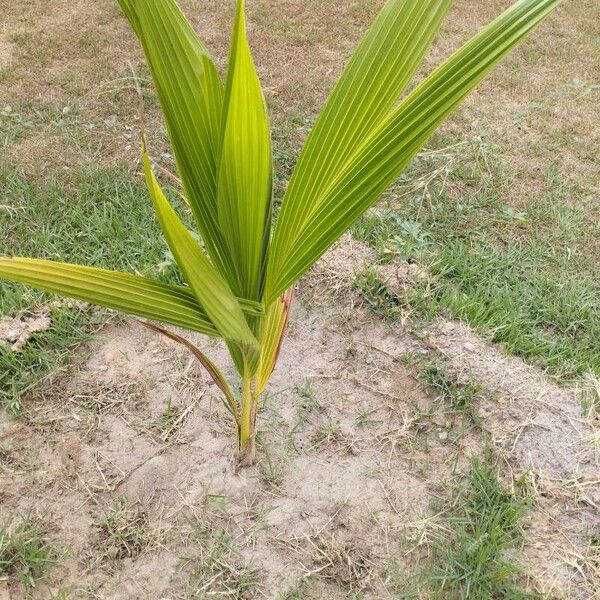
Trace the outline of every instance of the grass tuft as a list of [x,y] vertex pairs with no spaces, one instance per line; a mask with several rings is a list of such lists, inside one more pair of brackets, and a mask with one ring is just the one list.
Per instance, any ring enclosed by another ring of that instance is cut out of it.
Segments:
[[358,273],[357,273],[354,279],[354,285],[361,293],[367,305],[372,312],[387,320],[391,320],[396,319],[403,304],[397,296],[390,292],[387,286],[375,268],[370,267]]
[[497,599],[524,600],[536,597],[521,588],[519,579],[523,572],[519,564],[518,553],[524,541],[522,522],[528,503],[527,499],[505,488],[499,478],[497,470],[490,457],[474,458],[467,478],[456,490],[446,512],[444,527],[445,535],[434,536],[429,548],[429,555],[426,565],[416,578],[417,585],[431,590],[434,598],[471,599],[493,600]]
[[481,393],[480,387],[476,383],[469,381],[464,385],[458,384],[442,363],[435,360],[425,362],[419,375],[421,380],[438,391],[437,402],[448,402],[451,408],[468,411],[469,415],[471,412],[473,399]]
[[183,557],[181,568],[191,565],[192,569],[187,591],[187,598],[198,598],[202,599],[217,596],[232,598],[243,598],[257,588],[256,571],[250,566],[246,564],[233,548],[233,542],[229,534],[221,528],[196,524],[192,524],[192,538],[196,546],[194,554]]
[[56,559],[56,552],[52,545],[48,542],[43,524],[29,514],[13,527],[13,523],[9,520],[0,525],[0,575],[4,575],[17,578],[28,587],[34,587],[45,575]]
[[133,559],[140,555],[144,550],[154,542],[154,537],[150,530],[147,514],[138,507],[134,507],[122,502],[117,502],[104,514],[98,525],[100,552],[99,556],[101,560],[105,560],[118,565],[123,559]]

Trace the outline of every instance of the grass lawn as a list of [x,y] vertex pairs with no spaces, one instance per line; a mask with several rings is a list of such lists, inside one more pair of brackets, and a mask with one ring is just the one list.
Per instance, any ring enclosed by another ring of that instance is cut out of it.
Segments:
[[[6,167],[0,173],[0,192],[6,205],[0,216],[0,253],[47,258],[133,272],[169,281],[177,281],[177,274],[149,204],[144,182],[125,169],[83,167],[74,174],[68,185],[54,177],[41,182],[25,180],[14,168]],[[42,377],[64,366],[72,351],[109,318],[106,312],[67,303],[51,305],[52,327],[37,334],[18,354],[0,345],[0,404],[18,411],[21,397]],[[4,315],[29,314],[50,303],[49,296],[9,282],[0,282],[0,313]]]
[[385,202],[354,226],[354,237],[377,248],[382,263],[397,257],[416,262],[429,271],[431,277],[402,299],[422,317],[433,319],[446,310],[455,318],[463,319],[492,341],[503,343],[507,351],[522,356],[554,374],[564,382],[589,373],[600,375],[600,281],[595,268],[600,261],[600,248],[598,244],[600,206],[594,204],[590,189],[575,182],[556,164],[542,167],[540,186],[527,192],[532,197],[516,209],[511,202],[516,175],[501,161],[492,145],[480,142],[463,143],[446,139],[435,141],[443,150],[424,153],[413,164]]

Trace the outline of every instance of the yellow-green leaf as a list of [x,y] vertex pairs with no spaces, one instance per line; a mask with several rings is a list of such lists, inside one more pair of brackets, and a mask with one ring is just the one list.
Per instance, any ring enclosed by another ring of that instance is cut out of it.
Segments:
[[273,302],[266,312],[264,317],[261,321],[259,331],[259,340],[262,348],[261,359],[257,372],[256,394],[260,396],[268,382],[277,363],[286,330],[294,295],[294,290],[290,289],[280,298]]
[[271,225],[272,166],[269,126],[264,98],[247,40],[244,10],[244,0],[238,0],[229,64],[224,106],[223,134],[218,179],[218,221],[234,264],[238,280],[233,289],[238,296],[258,301],[261,295],[267,246]]
[[185,226],[164,195],[152,171],[149,158],[144,148],[143,160],[147,183],[161,228],[178,265],[197,300],[223,338],[235,346],[239,346],[244,360],[243,370],[254,372],[259,358],[259,345],[248,325],[239,302],[232,292],[228,284],[218,271],[214,268],[193,236]]
[[287,254],[293,246],[305,243],[301,237],[304,226],[321,204],[327,191],[364,141],[386,118],[418,67],[426,51],[434,39],[453,0],[388,0],[358,47],[320,115],[303,149],[283,201],[270,255],[270,278],[286,268]]
[[137,316],[181,327],[219,338],[219,333],[193,295],[185,287],[173,286],[135,275],[89,267],[44,260],[21,258],[0,257],[0,278],[30,285],[43,290],[67,296]]

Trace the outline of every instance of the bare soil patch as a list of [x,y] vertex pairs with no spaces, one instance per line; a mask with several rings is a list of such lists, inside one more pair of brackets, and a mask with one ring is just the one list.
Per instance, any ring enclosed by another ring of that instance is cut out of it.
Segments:
[[[297,304],[290,335],[261,413],[262,457],[258,467],[235,472],[231,428],[215,388],[184,351],[133,322],[111,326],[86,351],[90,357],[52,385],[38,391],[27,403],[27,418],[2,424],[2,513],[23,514],[33,511],[47,524],[52,540],[63,550],[58,565],[51,573],[49,587],[37,587],[30,596],[43,599],[65,586],[78,598],[182,598],[203,586],[226,597],[271,598],[298,587],[310,576],[316,583],[303,591],[303,598],[344,598],[359,590],[365,598],[397,597],[387,575],[390,561],[410,573],[416,569],[427,550],[423,540],[436,533],[435,501],[446,498],[452,481],[464,475],[472,455],[482,453],[488,436],[506,461],[506,482],[528,477],[535,502],[528,514],[529,540],[520,559],[532,576],[526,585],[551,596],[566,589],[569,598],[590,598],[594,592],[581,567],[593,530],[599,526],[598,454],[575,393],[559,388],[539,372],[483,343],[462,325],[440,322],[425,338],[398,324],[390,326],[373,319],[349,288],[349,278],[365,259],[363,247],[345,244],[325,259],[307,281],[304,300]],[[418,381],[403,360],[408,356],[444,356],[458,380],[470,378],[486,390],[476,401],[482,428],[465,426],[464,415],[450,416],[437,402],[434,391]],[[203,345],[223,363],[223,349],[207,340]],[[11,581],[11,599],[26,593]],[[320,298],[320,308],[308,300]]]

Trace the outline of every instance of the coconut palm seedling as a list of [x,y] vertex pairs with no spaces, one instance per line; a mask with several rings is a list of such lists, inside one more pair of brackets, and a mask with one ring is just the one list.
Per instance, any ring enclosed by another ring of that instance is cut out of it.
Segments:
[[260,398],[276,364],[290,309],[292,288],[330,246],[361,216],[399,175],[438,126],[502,58],[546,17],[561,0],[520,0],[479,33],[409,92],[403,95],[452,4],[452,0],[388,0],[354,54],[310,133],[275,218],[273,208],[271,143],[265,102],[246,36],[244,0],[238,0],[228,67],[223,81],[214,62],[174,0],[118,0],[142,46],[153,77],[172,146],[183,193],[195,221],[197,235],[193,235],[170,204],[154,174],[146,145],[142,143],[143,166],[149,191],[160,226],[186,284],[178,286],[134,275],[77,265],[24,258],[0,257],[0,277],[224,340],[241,379],[241,393],[236,393],[221,371],[199,348],[178,334],[150,325],[188,347],[206,368],[221,391],[237,428],[240,465],[255,463],[256,416]]

